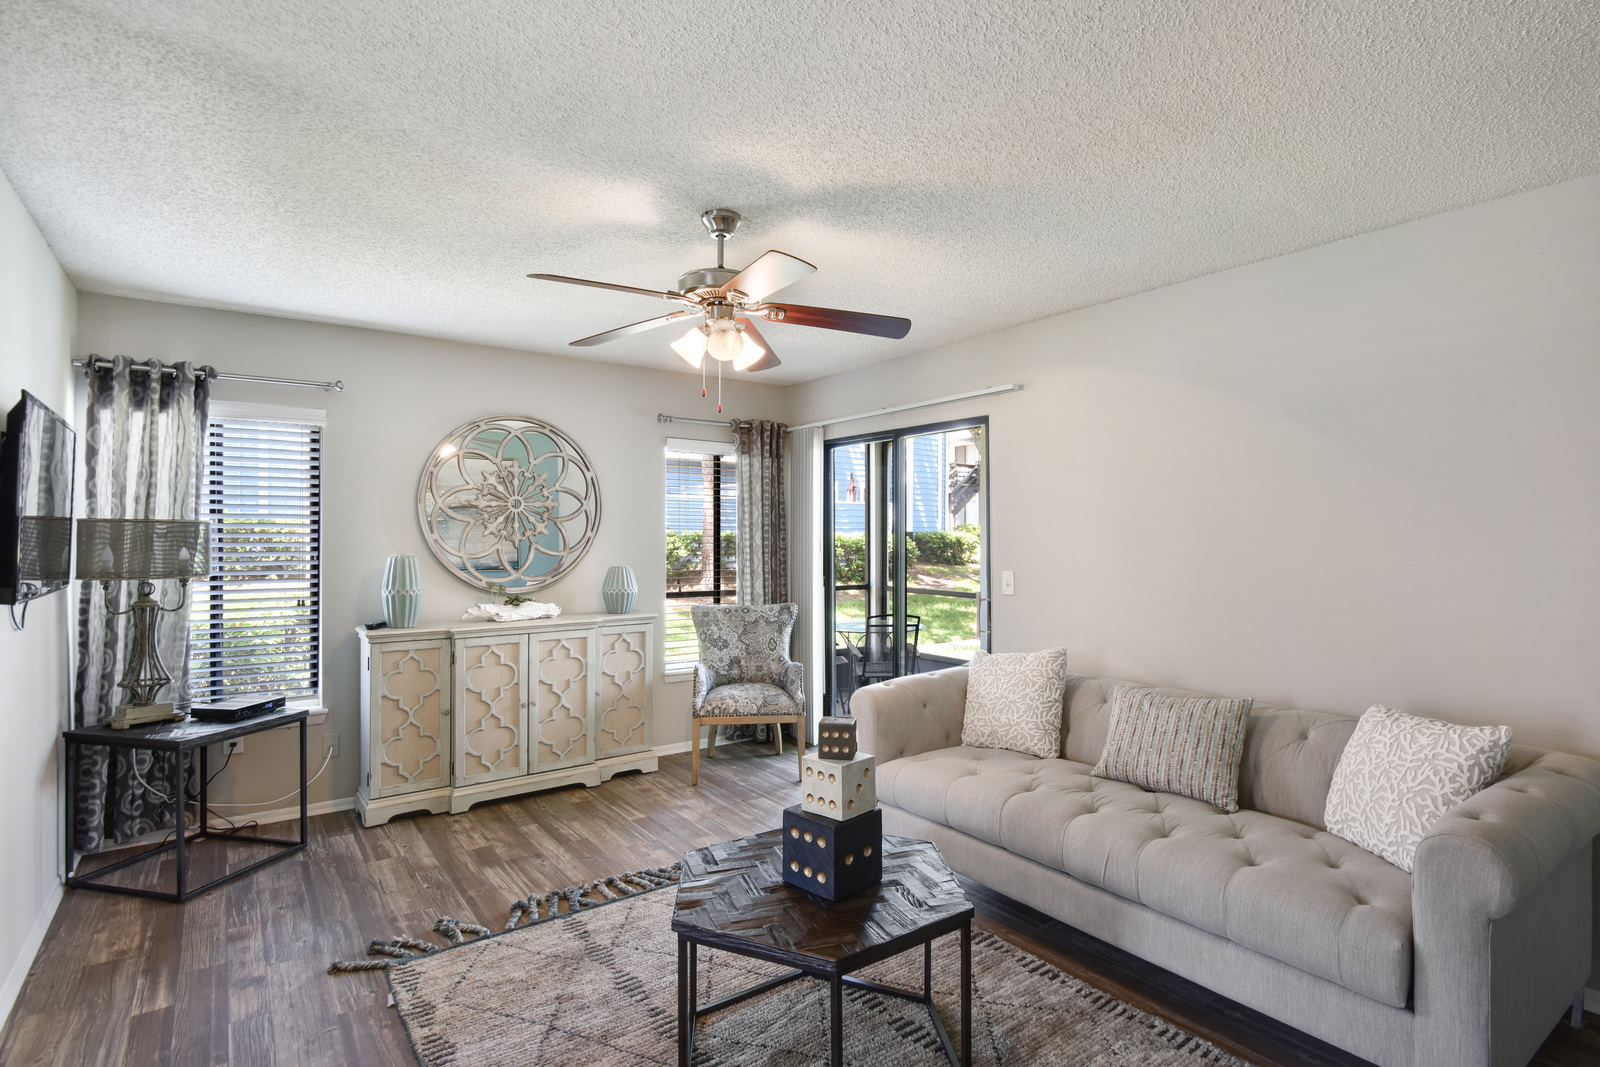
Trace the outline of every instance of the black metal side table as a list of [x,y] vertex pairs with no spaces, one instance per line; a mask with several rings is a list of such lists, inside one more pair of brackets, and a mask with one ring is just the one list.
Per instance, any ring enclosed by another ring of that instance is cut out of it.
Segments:
[[[181,903],[304,849],[307,843],[307,711],[299,709],[287,709],[234,723],[215,723],[187,720],[119,730],[100,726],[64,730],[66,769],[66,850],[69,864],[74,862],[77,852],[76,803],[78,750],[85,746],[151,750],[175,753],[171,796],[182,798],[192,753],[198,749],[200,827],[192,834],[182,830],[184,803],[179,808],[180,827],[173,840],[82,876],[70,872],[64,885]],[[299,783],[300,808],[298,840],[232,833],[224,835],[228,840],[284,846],[273,854],[194,888],[188,886],[188,843],[213,836],[209,831],[207,779],[209,775],[207,746],[292,724],[299,725],[300,758]],[[107,884],[96,880],[107,874],[176,849],[176,892]]]

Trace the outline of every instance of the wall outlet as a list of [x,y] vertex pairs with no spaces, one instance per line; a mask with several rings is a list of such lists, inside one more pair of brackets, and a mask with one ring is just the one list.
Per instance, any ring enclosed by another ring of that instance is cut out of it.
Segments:
[[1001,573],[1001,591],[1003,595],[1014,595],[1014,573],[1008,570]]
[[339,758],[339,749],[340,735],[337,733],[331,733],[328,737],[328,747],[331,751],[331,758]]
[[242,755],[243,749],[243,741],[242,737],[223,742],[224,755]]

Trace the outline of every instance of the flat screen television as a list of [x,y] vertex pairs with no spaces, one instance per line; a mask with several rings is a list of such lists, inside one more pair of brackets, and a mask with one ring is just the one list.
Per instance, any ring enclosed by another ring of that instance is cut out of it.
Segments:
[[9,413],[0,447],[0,603],[15,605],[64,588],[70,579],[71,536],[75,458],[75,432],[63,419],[27,391]]

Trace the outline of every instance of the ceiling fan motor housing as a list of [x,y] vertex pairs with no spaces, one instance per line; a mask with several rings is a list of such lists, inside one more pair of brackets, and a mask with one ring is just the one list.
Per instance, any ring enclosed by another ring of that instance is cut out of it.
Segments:
[[700,295],[701,291],[717,291],[728,281],[737,275],[738,271],[720,267],[715,267],[690,271],[680,276],[677,286],[678,291],[686,295]]

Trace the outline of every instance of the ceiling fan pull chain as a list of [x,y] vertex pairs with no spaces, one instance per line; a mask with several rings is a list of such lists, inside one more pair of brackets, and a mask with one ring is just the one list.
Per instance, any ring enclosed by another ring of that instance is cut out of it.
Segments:
[[717,410],[719,414],[722,413],[722,376],[721,371],[722,365],[722,361],[718,360],[718,403]]
[[702,378],[702,396],[704,399],[707,395],[706,382],[706,364],[704,354],[701,358]]

